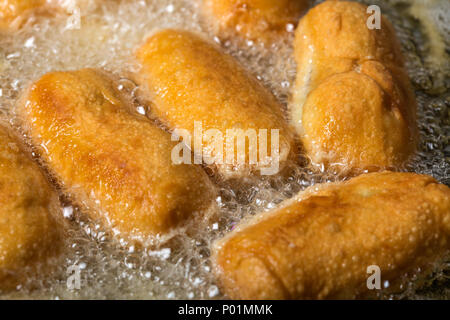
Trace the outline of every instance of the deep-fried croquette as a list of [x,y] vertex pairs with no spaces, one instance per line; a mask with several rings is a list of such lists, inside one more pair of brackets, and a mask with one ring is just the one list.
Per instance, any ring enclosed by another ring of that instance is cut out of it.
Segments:
[[0,125],[0,292],[14,289],[18,285],[26,282],[27,277],[39,272],[41,277],[61,252],[63,243],[63,224],[60,218],[60,214],[58,197],[39,168],[22,150],[22,146],[12,134],[9,128]]
[[38,148],[43,162],[63,187],[90,217],[100,220],[126,240],[149,241],[157,235],[166,236],[195,217],[204,218],[213,204],[215,189],[205,172],[200,167],[191,165],[175,165],[171,159],[171,152],[175,144],[169,134],[144,117],[140,118],[132,114],[130,96],[118,89],[119,84],[105,73],[91,68],[72,72],[53,72],[45,75],[31,86],[19,103],[16,112],[33,145]]
[[381,269],[381,280],[393,283],[406,272],[418,267],[425,268],[450,249],[450,189],[429,176],[412,173],[395,173],[386,171],[361,175],[346,182],[334,183],[313,186],[271,211],[256,216],[217,242],[213,250],[213,264],[224,292],[231,298],[244,299],[301,299],[354,298],[368,293],[367,282],[367,267],[375,265]]
[[271,0],[203,0],[201,4],[201,8],[206,21],[212,24],[215,32],[221,37],[229,37],[236,34],[248,39],[265,42],[272,41],[280,37],[286,32],[293,31],[301,15],[308,8],[308,0],[279,0],[275,1]]
[[352,2],[327,1],[312,9],[302,18],[296,31],[295,46],[295,56],[297,63],[297,76],[290,109],[291,120],[300,137],[306,152],[314,165],[339,165],[344,169],[365,169],[394,168],[403,165],[415,151],[417,142],[416,105],[415,98],[405,69],[400,47],[393,28],[389,22],[382,16],[380,29],[369,29],[366,23],[369,16],[366,12],[366,6]]
[[[272,130],[279,130],[279,166],[282,167],[295,150],[293,134],[282,114],[282,107],[270,91],[265,88],[236,61],[230,56],[223,53],[212,44],[189,32],[170,30],[155,33],[138,51],[137,56],[142,68],[137,77],[137,81],[147,90],[147,94],[152,101],[154,114],[171,129],[185,129],[195,138],[195,122],[201,123],[203,130],[216,129],[225,137],[228,132],[245,132],[249,130],[257,133],[267,129],[267,145],[259,138],[258,147],[249,143],[245,151],[245,161],[238,162],[237,148],[227,153],[226,138],[219,146],[223,153],[219,160],[213,163],[223,177],[243,176],[252,170],[264,167],[264,159],[260,155],[264,147],[269,155],[272,144]],[[214,155],[217,145],[216,140],[203,139],[203,147],[199,153]],[[249,155],[253,152],[258,155],[257,164],[250,164]],[[275,159],[276,155],[271,154],[269,159]]]

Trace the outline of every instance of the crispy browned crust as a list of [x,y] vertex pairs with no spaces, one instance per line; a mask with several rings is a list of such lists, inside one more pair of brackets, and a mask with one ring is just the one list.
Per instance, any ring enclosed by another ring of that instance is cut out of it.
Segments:
[[56,2],[49,2],[45,0],[4,0],[0,2],[0,31],[8,31],[20,29],[33,15],[49,15],[56,12],[62,12],[62,10]]
[[311,187],[294,199],[269,212],[257,215],[214,245],[212,258],[214,267],[224,291],[230,298],[243,299],[303,299],[352,298],[368,292],[366,285],[368,265],[380,266],[382,281],[397,281],[405,272],[417,267],[426,267],[449,249],[450,221],[450,189],[428,176],[411,173],[386,172],[361,175],[348,181]]
[[[283,116],[282,109],[276,98],[230,56],[223,53],[215,46],[195,35],[186,31],[164,30],[152,36],[138,51],[137,56],[142,68],[138,75],[137,81],[148,90],[147,94],[154,103],[153,111],[169,128],[187,129],[194,138],[194,121],[201,122],[204,130],[217,129],[223,134],[225,142],[226,131],[240,129],[244,130],[253,129],[257,132],[261,129],[266,129],[268,133],[268,151],[271,143],[270,137],[271,129],[279,129],[280,169],[287,159],[293,156],[295,150],[293,134]],[[224,177],[243,176],[256,166],[242,165],[217,165],[219,173]],[[204,152],[214,148],[212,141],[204,141]],[[226,142],[222,149],[226,151]],[[245,158],[248,159],[248,147]]]
[[296,26],[298,21],[309,5],[309,0],[279,0],[275,1],[271,0],[199,0],[202,12],[206,21],[213,26],[214,32],[222,38],[228,38],[237,35],[247,39],[268,43],[278,39],[287,33],[288,25]]
[[292,123],[296,128],[305,149],[314,164],[328,166],[336,163],[346,169],[372,169],[401,166],[415,152],[418,136],[416,117],[416,101],[404,65],[399,43],[392,26],[386,19],[382,18],[381,29],[370,30],[366,24],[368,17],[366,6],[353,2],[327,1],[312,9],[302,18],[296,31],[295,46],[295,55],[298,67],[296,81],[290,111]]
[[146,241],[152,236],[164,235],[184,225],[195,216],[203,216],[208,208],[212,206],[215,189],[206,174],[200,167],[189,165],[176,165],[172,163],[171,152],[176,143],[171,141],[170,135],[145,118],[139,118],[131,114],[129,97],[118,89],[118,84],[105,73],[91,69],[84,69],[79,71],[48,73],[32,85],[21,101],[16,110],[23,127],[31,139],[32,144],[39,149],[42,160],[62,185],[64,190],[69,193],[90,217],[100,220],[122,238]]
[[45,4],[46,0],[5,0],[0,2],[0,30],[5,29],[11,29],[20,27],[23,22],[35,9],[40,8]]
[[[56,193],[49,184],[37,165],[22,151],[22,147],[11,133],[10,129],[0,125],[0,291],[6,291],[14,289],[17,285],[24,283],[29,275],[39,271],[50,270],[47,264],[61,252],[63,241],[63,225],[60,220],[59,201]],[[45,275],[41,273],[41,278]]]

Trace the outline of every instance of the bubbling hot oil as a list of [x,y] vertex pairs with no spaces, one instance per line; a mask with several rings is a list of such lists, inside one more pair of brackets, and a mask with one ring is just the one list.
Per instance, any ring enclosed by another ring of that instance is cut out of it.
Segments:
[[[51,279],[43,281],[39,276],[1,298],[40,298],[63,299],[95,298],[148,299],[217,299],[223,297],[214,280],[209,262],[209,247],[213,241],[231,229],[242,219],[261,211],[270,210],[278,203],[311,185],[322,182],[336,181],[344,178],[330,172],[315,173],[305,167],[293,166],[289,178],[248,179],[239,183],[222,183],[216,200],[220,209],[220,219],[192,237],[180,235],[173,239],[170,245],[144,250],[112,242],[98,224],[84,221],[78,209],[63,199],[62,214],[71,222],[71,228],[67,231],[68,246],[65,261]],[[202,33],[208,38],[218,43],[241,62],[276,95],[286,107],[295,76],[295,64],[292,54],[293,31],[286,40],[267,47],[248,41],[218,40],[201,20],[193,0],[105,1],[101,7],[93,1],[83,1],[81,24],[81,29],[72,28],[67,22],[67,16],[58,16],[50,20],[39,19],[14,34],[0,34],[0,118],[13,119],[12,108],[23,89],[46,72],[58,70],[73,70],[86,67],[103,68],[123,77],[120,89],[135,85],[125,76],[135,68],[130,58],[138,46],[155,31],[166,28],[184,29]],[[383,1],[370,1],[370,5],[377,3],[394,24],[403,45],[419,105],[419,122],[421,134],[420,151],[408,170],[432,175],[443,183],[450,184],[449,115],[449,97],[435,94],[446,89],[439,80],[443,76],[427,62],[434,59],[424,59],[430,51],[425,32],[419,33],[416,25],[400,7],[409,1],[393,0],[389,6]],[[436,263],[436,272],[424,281],[418,281],[420,274],[407,277],[402,294],[391,296],[381,292],[380,298],[393,298],[449,297],[448,280],[448,262]],[[73,265],[80,271],[80,289],[68,286],[68,279],[73,273]],[[145,108],[139,105],[136,112],[144,113]]]

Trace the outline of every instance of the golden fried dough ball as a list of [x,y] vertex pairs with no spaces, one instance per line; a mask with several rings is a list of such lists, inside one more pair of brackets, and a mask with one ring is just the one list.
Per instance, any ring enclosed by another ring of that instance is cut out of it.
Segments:
[[178,227],[182,227],[192,218],[206,215],[207,210],[212,208],[215,189],[204,171],[199,167],[191,165],[175,165],[171,159],[171,152],[175,144],[171,139],[170,135],[145,118],[137,118],[130,112],[131,103],[128,96],[123,92],[118,90],[118,84],[105,73],[91,69],[84,69],[79,71],[48,73],[32,85],[19,104],[17,110],[18,115],[34,146],[39,147],[42,160],[76,202],[83,206],[89,216],[101,221],[125,240],[150,241],[157,235],[165,236]]
[[[193,151],[202,154],[217,155],[218,151],[223,151],[222,162],[215,161],[219,174],[226,178],[247,175],[251,169],[260,169],[268,164],[272,166],[276,156],[271,154],[272,140],[272,130],[279,130],[279,162],[280,169],[295,150],[293,134],[283,116],[282,109],[276,98],[231,57],[223,53],[213,45],[186,31],[164,30],[152,36],[138,51],[137,56],[142,68],[137,77],[137,81],[147,90],[147,94],[154,104],[153,112],[171,129],[184,129],[189,131],[193,141],[195,137],[195,121],[201,124],[204,132],[216,129],[223,135],[223,143],[217,147],[217,139],[203,139],[201,149]],[[267,144],[258,138],[258,144],[247,144],[245,152],[237,153],[238,147],[234,144],[234,155],[226,143],[226,137],[232,137],[231,131],[237,134],[239,130],[244,133],[249,130],[257,134],[267,129]],[[259,155],[255,165],[250,163],[249,159],[252,153]],[[266,146],[268,158],[261,157],[260,153]],[[239,162],[239,156],[245,156],[245,162]],[[264,159],[270,159],[265,164]]]
[[19,144],[7,128],[0,125],[0,292],[4,291],[13,290],[16,286],[25,282],[28,276],[39,272],[40,274],[51,266],[51,260],[56,259],[62,248],[63,240],[63,233],[62,224],[58,216],[58,197],[36,164],[23,153]]
[[344,169],[365,169],[394,168],[402,165],[415,151],[418,137],[416,121],[416,104],[414,94],[404,67],[400,47],[391,24],[382,17],[380,29],[370,30],[366,24],[369,16],[366,12],[366,6],[352,2],[344,2],[327,1],[312,9],[302,18],[296,31],[295,46],[295,55],[297,63],[297,77],[290,109],[291,119],[313,164],[329,166],[335,164],[340,165]]
[[267,42],[275,40],[291,29],[294,29],[301,15],[308,8],[308,0],[207,0],[203,0],[201,4],[201,9],[206,20],[213,25],[216,34],[226,37],[232,36],[236,34],[251,40]]
[[213,264],[225,293],[232,298],[245,299],[304,299],[351,298],[367,294],[368,267],[374,265],[380,268],[382,281],[390,281],[393,287],[400,276],[416,267],[426,268],[450,248],[450,189],[428,176],[411,173],[395,173],[386,171],[361,175],[346,182],[326,184],[312,187],[272,211],[258,215],[217,242],[213,249]]

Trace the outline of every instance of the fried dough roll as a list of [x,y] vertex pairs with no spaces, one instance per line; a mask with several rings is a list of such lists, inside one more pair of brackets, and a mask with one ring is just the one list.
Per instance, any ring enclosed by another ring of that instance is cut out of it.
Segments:
[[145,118],[139,118],[131,114],[129,97],[125,93],[118,90],[118,84],[105,73],[91,69],[84,69],[79,71],[48,73],[32,85],[19,104],[17,110],[18,116],[33,145],[39,147],[42,160],[76,202],[83,207],[90,217],[100,220],[122,238],[129,240],[145,241],[157,235],[163,236],[186,224],[192,217],[206,215],[207,209],[211,207],[215,189],[206,174],[200,167],[185,165],[176,165],[171,162],[171,151],[175,144],[170,140],[170,135]]
[[62,249],[63,241],[63,224],[58,217],[59,203],[57,194],[51,187],[38,166],[22,152],[21,146],[7,128],[0,125],[0,292],[4,291],[13,290],[16,286],[25,282],[28,276],[39,273],[40,275],[52,265],[51,261],[57,258]]
[[308,7],[308,0],[217,0],[200,0],[203,14],[206,20],[210,22],[218,35],[226,37],[232,36],[236,34],[245,38],[256,41],[270,42],[275,40],[287,32],[294,29],[301,15]]
[[[282,107],[271,93],[267,90],[231,57],[223,53],[217,47],[186,31],[165,30],[153,35],[138,51],[137,56],[142,68],[136,79],[147,91],[148,96],[154,102],[153,111],[170,129],[185,129],[190,133],[192,140],[196,139],[195,122],[200,123],[204,133],[210,129],[217,130],[223,135],[223,142],[217,146],[217,139],[202,139],[202,148],[193,152],[222,159],[222,164],[218,161],[214,162],[220,174],[226,178],[246,175],[251,170],[276,164],[281,168],[287,159],[293,154],[294,148],[293,134],[283,116]],[[248,129],[258,135],[263,130],[267,130],[267,144],[258,138],[258,144],[247,144],[245,151],[238,154],[237,140],[234,140],[234,153],[227,147],[226,136],[232,137],[232,133],[247,132]],[[272,146],[272,129],[279,130],[279,161],[276,161],[276,154],[271,154]],[[257,154],[257,164],[253,165],[249,161],[251,154]],[[262,148],[266,148],[269,158],[261,157]],[[240,156],[245,156],[245,161],[238,162]],[[223,152],[220,157],[216,157],[219,152]]]
[[340,165],[346,169],[374,169],[400,166],[414,153],[418,137],[416,119],[416,101],[404,65],[399,43],[391,24],[382,17],[381,22],[381,29],[370,30],[366,24],[369,16],[366,12],[366,6],[352,2],[327,1],[310,10],[301,20],[296,31],[295,42],[295,55],[298,68],[292,103],[290,107],[291,119],[313,164],[328,166],[332,164]]
[[326,184],[312,187],[274,210],[255,217],[216,243],[213,249],[213,264],[225,293],[232,298],[243,299],[304,299],[351,298],[368,293],[367,284],[367,268],[372,265],[380,266],[382,281],[388,280],[392,283],[407,271],[417,267],[425,267],[450,249],[450,189],[428,176],[411,173],[395,173],[386,171],[361,175],[346,182]]

